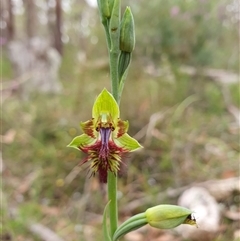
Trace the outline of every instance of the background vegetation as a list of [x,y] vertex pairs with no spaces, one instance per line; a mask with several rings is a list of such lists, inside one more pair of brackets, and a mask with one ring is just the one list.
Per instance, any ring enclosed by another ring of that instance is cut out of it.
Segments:
[[[156,196],[170,187],[175,188],[196,182],[239,176],[239,83],[229,80],[231,74],[238,71],[239,14],[236,1],[215,0],[181,1],[156,1],[131,0],[122,2],[124,6],[130,5],[135,16],[136,34],[137,41],[132,64],[121,101],[121,118],[130,121],[130,134],[136,137],[144,147],[142,151],[126,157],[119,182],[119,200],[121,221],[128,215],[141,211],[149,205],[156,205]],[[66,240],[100,240],[102,211],[105,205],[104,194],[104,186],[100,186],[97,178],[89,178],[87,166],[77,166],[85,156],[81,153],[66,147],[73,137],[81,133],[78,122],[88,120],[91,116],[91,109],[95,98],[104,87],[110,88],[107,51],[103,31],[96,8],[91,7],[86,1],[63,1],[62,39],[63,43],[62,62],[59,74],[63,89],[62,93],[57,95],[32,92],[28,100],[20,100],[18,88],[5,97],[3,94],[2,129],[2,191],[3,223],[1,240],[41,240],[29,230],[29,225],[37,222],[49,227]],[[8,58],[8,42],[3,42],[1,49],[1,75],[4,87],[15,83],[14,68]],[[15,39],[27,39],[24,27],[25,12],[21,1],[15,1],[15,13],[16,32]],[[46,1],[35,1],[39,26],[34,34],[38,36],[51,37],[41,19]],[[236,223],[223,217],[222,224],[231,227],[223,229],[215,240],[220,241],[233,240],[233,233],[236,228]],[[150,197],[150,203],[139,203],[139,208],[132,208],[128,205],[143,197]],[[162,202],[176,203],[176,199],[162,195]],[[238,202],[240,197],[236,194],[235,199],[227,200],[227,205]],[[54,7],[54,1],[47,1],[49,9]],[[208,74],[217,69],[221,76]],[[228,74],[223,79],[221,70]]]

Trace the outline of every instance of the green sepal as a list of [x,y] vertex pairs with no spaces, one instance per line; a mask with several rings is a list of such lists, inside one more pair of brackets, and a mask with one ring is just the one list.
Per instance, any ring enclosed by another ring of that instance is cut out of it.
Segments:
[[104,240],[107,241],[112,241],[110,235],[108,228],[107,218],[109,211],[109,205],[111,201],[111,199],[106,205],[104,209],[103,218],[103,230]]
[[117,103],[111,94],[104,88],[95,101],[92,111],[92,117],[96,119],[96,120],[103,115],[107,114],[108,115],[114,120],[116,120],[119,116],[119,108]]
[[79,150],[79,147],[83,146],[87,146],[92,144],[92,143],[96,140],[92,138],[85,134],[82,134],[82,135],[75,137],[70,143],[67,147],[71,147]]
[[145,213],[141,213],[136,215],[135,215],[131,217],[119,226],[115,232],[113,236],[113,241],[115,241],[119,239],[122,236],[145,225],[147,224],[147,222],[146,218]]
[[131,137],[126,133],[124,134],[120,137],[115,139],[114,142],[119,146],[129,151],[129,152],[134,151],[138,149],[142,148],[142,147],[138,142],[137,140]]

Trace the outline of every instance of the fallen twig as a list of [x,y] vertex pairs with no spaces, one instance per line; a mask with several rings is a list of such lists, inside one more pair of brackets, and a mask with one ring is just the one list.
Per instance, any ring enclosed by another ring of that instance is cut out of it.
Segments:
[[47,241],[65,241],[61,238],[55,233],[51,230],[45,226],[41,224],[37,223],[29,225],[29,227],[28,227],[31,232],[36,235],[40,237],[42,240]]

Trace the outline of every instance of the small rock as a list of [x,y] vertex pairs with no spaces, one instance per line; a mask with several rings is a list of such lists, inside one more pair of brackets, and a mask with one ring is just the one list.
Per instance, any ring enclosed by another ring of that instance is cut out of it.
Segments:
[[217,234],[219,230],[220,214],[219,206],[214,197],[210,195],[208,191],[204,188],[200,187],[193,187],[183,192],[179,199],[178,204],[189,209],[193,211],[193,214],[197,222],[198,228],[192,226],[186,225],[182,225],[176,228],[177,232],[181,234],[185,238],[198,241],[202,240],[207,241],[212,241]]

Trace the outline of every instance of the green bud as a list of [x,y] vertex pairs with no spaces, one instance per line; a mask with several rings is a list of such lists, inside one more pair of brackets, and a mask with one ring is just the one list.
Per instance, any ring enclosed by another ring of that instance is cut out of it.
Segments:
[[109,50],[115,53],[118,53],[119,51],[119,47],[120,29],[119,27],[120,23],[120,0],[115,0],[113,5],[112,10],[111,17],[109,21],[109,30],[111,42],[111,50]]
[[120,28],[120,50],[122,51],[131,53],[134,49],[135,45],[135,35],[134,20],[130,7],[127,7],[123,15]]
[[99,7],[100,14],[102,18],[102,20],[108,18],[110,18],[111,15],[109,5],[109,1],[107,0],[97,0],[98,4],[98,9]]
[[114,4],[114,0],[108,0],[109,4],[110,13],[112,13],[113,6]]
[[182,224],[185,224],[196,225],[196,221],[194,217],[192,217],[192,211],[186,208],[178,206],[172,205],[159,205],[154,207],[153,207],[146,210],[145,214],[149,225],[156,228],[163,229],[169,229],[173,228]]

